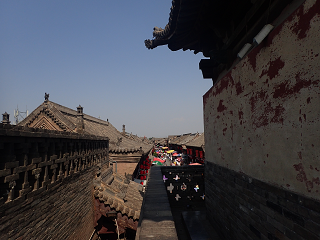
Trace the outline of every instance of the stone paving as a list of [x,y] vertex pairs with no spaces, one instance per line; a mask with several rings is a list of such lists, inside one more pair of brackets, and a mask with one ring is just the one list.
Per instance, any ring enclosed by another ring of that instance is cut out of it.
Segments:
[[[163,171],[175,171],[179,170],[184,171],[188,169],[184,167],[167,167],[153,166],[150,170],[149,177],[145,194],[144,200],[141,211],[140,220],[136,236],[136,240],[160,239],[167,240],[206,240],[210,239],[215,240],[221,240],[213,228],[206,219],[205,205],[201,204],[203,206],[194,205],[192,209],[188,209],[183,202],[177,205],[174,200],[174,207],[170,206],[170,202],[167,193],[166,186],[163,181]],[[199,171],[199,167],[194,170]]]
[[167,197],[166,189],[162,179],[161,167],[154,166],[150,170],[148,182],[141,212],[139,224],[137,231],[136,238],[138,240],[146,240],[150,239],[157,240],[178,240],[178,238],[168,198]]

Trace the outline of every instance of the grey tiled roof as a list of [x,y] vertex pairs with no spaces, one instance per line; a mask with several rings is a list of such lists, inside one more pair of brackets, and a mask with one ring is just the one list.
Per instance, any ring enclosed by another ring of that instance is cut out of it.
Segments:
[[203,147],[204,149],[205,142],[204,137],[204,133],[202,133],[198,135],[192,140],[187,143],[186,142],[186,146],[195,147]]
[[[109,147],[110,151],[115,152],[136,152],[142,150],[146,153],[152,148],[152,145],[139,139],[140,140],[129,138],[121,134],[110,122],[99,119],[83,113],[84,133],[92,135],[107,137],[109,138]],[[64,131],[71,132],[75,132],[76,128],[77,120],[77,111],[50,101],[45,101],[30,114],[30,115],[18,124],[21,126],[27,126],[36,120],[40,113],[43,113],[60,127]]]
[[108,181],[111,183],[102,182],[100,187],[96,187],[94,192],[94,196],[98,198],[102,202],[108,205],[112,208],[134,219],[139,219],[141,207],[143,199],[143,188],[140,184],[133,181],[129,181],[124,177],[116,173],[113,173],[112,178],[114,180]]
[[193,140],[197,135],[197,133],[191,134],[193,133],[187,133],[189,134],[185,134],[173,137],[174,138],[170,139],[170,144],[182,145],[186,145],[189,141]]

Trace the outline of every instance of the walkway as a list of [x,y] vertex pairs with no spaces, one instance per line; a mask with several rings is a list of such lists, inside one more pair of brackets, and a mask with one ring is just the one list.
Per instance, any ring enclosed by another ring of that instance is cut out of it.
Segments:
[[147,186],[140,217],[139,225],[137,230],[136,239],[139,240],[146,240],[150,239],[155,240],[178,240],[174,222],[169,203],[167,195],[165,186],[162,179],[161,167],[154,166],[150,170]]
[[[204,189],[203,180],[203,166],[189,166],[185,166],[177,167],[176,166],[166,167],[154,166],[150,169],[146,192],[142,206],[139,225],[137,231],[136,239],[141,240],[157,239],[180,240],[221,240],[206,218],[205,204],[199,196]],[[175,189],[171,191],[181,194],[181,197],[178,202],[172,195],[168,196],[167,192],[169,183],[175,186],[179,186],[179,181],[187,182],[188,189],[184,191]],[[190,186],[192,186],[196,183],[200,185],[198,191],[191,190]],[[180,175],[180,180],[173,180],[172,176]],[[193,196],[192,201],[188,200],[188,195]],[[163,176],[166,176],[166,183],[163,182]]]

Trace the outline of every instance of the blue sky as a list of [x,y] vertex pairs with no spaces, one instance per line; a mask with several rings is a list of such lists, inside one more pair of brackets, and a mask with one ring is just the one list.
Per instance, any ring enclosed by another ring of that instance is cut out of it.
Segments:
[[85,113],[111,122],[118,130],[122,131],[122,124],[126,124],[126,131],[140,136],[155,137],[165,137],[172,134],[180,134],[192,132],[203,132],[203,116],[202,97],[212,85],[212,81],[203,79],[198,66],[200,59],[205,57],[200,53],[196,55],[190,51],[179,51],[173,52],[165,45],[149,51],[144,45],[144,40],[152,38],[153,26],[164,27],[168,22],[171,0],[120,0],[116,1],[102,0],[85,1],[79,0],[24,1],[0,0],[0,113],[8,112],[12,122],[14,110],[18,106],[20,111],[32,111],[43,102],[45,92],[50,94],[50,100],[73,109],[79,105],[83,106]]

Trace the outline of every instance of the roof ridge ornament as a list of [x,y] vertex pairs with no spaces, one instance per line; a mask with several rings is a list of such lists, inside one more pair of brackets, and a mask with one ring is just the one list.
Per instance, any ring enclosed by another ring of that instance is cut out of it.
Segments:
[[2,124],[10,124],[9,118],[10,114],[9,115],[6,111],[3,115],[2,113],[3,117]]
[[49,93],[45,93],[44,99],[45,97],[45,102],[48,102],[49,100]]
[[160,27],[155,26],[153,29],[153,38],[155,39],[147,39],[144,41],[146,48],[151,49],[153,49],[157,47],[157,46],[166,45],[170,42],[167,40],[169,40],[172,34],[175,29],[175,25],[176,23],[175,21],[179,13],[180,3],[180,1],[174,0],[172,0],[172,5],[170,9],[169,20],[167,24],[164,29]]

